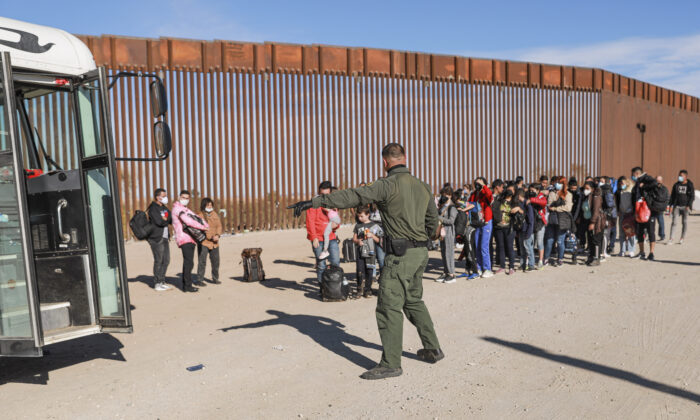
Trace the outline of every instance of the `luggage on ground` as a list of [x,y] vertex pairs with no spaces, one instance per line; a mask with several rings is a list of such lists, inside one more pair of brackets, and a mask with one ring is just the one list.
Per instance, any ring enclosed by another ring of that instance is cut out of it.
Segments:
[[324,271],[322,275],[321,292],[322,300],[325,302],[346,301],[348,297],[350,288],[348,282],[345,278],[342,268],[337,266],[329,265]]
[[151,233],[153,227],[146,213],[137,209],[134,214],[130,220],[129,225],[135,237],[140,240],[147,239]]
[[343,251],[343,258],[345,262],[355,262],[357,259],[357,249],[354,242],[350,238],[343,241],[342,249]]
[[242,262],[244,269],[244,281],[251,282],[261,281],[265,280],[265,275],[262,262],[260,256],[262,252],[262,248],[247,248],[242,251]]

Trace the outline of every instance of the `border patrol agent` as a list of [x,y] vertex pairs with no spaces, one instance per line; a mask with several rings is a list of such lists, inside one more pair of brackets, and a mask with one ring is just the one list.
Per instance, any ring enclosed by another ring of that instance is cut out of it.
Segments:
[[362,379],[380,379],[399,376],[403,373],[401,367],[403,321],[403,312],[412,324],[416,327],[424,348],[417,352],[418,358],[432,364],[444,358],[427,308],[422,299],[422,278],[428,262],[428,250],[429,232],[436,232],[439,226],[437,209],[429,187],[411,174],[407,168],[404,148],[396,143],[390,143],[382,151],[383,164],[389,175],[367,186],[343,190],[316,197],[312,200],[299,202],[289,207],[294,209],[294,214],[297,218],[305,209],[322,207],[345,209],[375,203],[380,211],[387,238],[387,255],[381,277],[376,313],[376,317],[383,348],[382,358],[379,365],[361,375]]

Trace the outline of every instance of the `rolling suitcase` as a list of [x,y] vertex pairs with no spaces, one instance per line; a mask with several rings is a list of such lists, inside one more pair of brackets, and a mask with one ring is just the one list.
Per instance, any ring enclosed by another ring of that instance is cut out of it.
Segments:
[[260,255],[262,252],[262,248],[247,248],[242,251],[242,262],[244,269],[244,281],[251,282],[261,281],[265,280],[265,275]]
[[325,302],[335,302],[348,300],[349,290],[350,289],[348,281],[344,278],[344,272],[341,267],[329,265],[324,271],[322,275],[321,292],[322,300]]
[[343,251],[343,258],[345,262],[355,262],[357,259],[357,248],[352,240],[353,239],[347,239],[343,241],[342,249]]

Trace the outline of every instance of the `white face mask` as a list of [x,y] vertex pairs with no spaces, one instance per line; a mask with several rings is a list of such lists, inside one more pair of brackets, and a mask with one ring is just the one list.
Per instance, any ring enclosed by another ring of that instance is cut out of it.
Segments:
[[586,189],[584,191],[584,195],[586,196],[590,195],[591,191],[592,190]]
[[213,210],[213,208],[208,207],[206,209],[205,207],[205,211],[208,213],[211,213]]
[[179,201],[183,206],[187,206],[189,202],[189,199],[180,199]]
[[679,176],[678,179],[678,181],[682,183],[683,181],[684,183],[684,178],[683,176]]
[[562,190],[563,186],[564,185],[560,183],[556,183],[555,185],[555,189],[558,191]]
[[164,197],[162,197],[157,200],[162,204],[165,205],[168,203],[168,197],[166,196]]
[[599,186],[601,187],[605,185],[605,182],[601,182],[603,181],[599,182]]

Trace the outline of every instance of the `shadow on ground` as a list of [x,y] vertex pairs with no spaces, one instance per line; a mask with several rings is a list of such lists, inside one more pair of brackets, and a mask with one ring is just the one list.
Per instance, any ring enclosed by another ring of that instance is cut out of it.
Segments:
[[8,383],[21,383],[41,385],[48,385],[50,372],[77,364],[91,361],[97,359],[105,359],[119,361],[127,361],[121,353],[122,343],[111,335],[105,334],[97,334],[44,347],[44,356],[40,358],[0,358],[0,385]]
[[[154,277],[151,275],[140,275],[133,278],[128,279],[129,283],[141,282],[149,287],[154,288]],[[166,277],[166,283],[176,288],[182,288],[182,279],[180,275],[173,277]],[[193,274],[193,278],[197,279],[196,278],[196,274]]]
[[[275,310],[269,310],[266,312],[276,317],[268,320],[243,325],[221,328],[220,331],[227,332],[242,329],[253,329],[277,325],[284,325],[294,328],[300,333],[307,336],[326,349],[365,369],[369,369],[376,366],[377,362],[370,359],[354,350],[348,346],[358,346],[381,351],[382,347],[347,332],[343,324],[330,318],[301,314],[290,314]],[[402,356],[418,360],[416,355],[404,352]]]
[[529,344],[518,342],[512,342],[493,337],[481,337],[482,340],[503,346],[538,357],[565,364],[607,376],[625,381],[650,389],[689,400],[700,404],[700,395],[686,390],[648,379],[631,372],[600,364],[568,356],[551,353],[544,349]]

